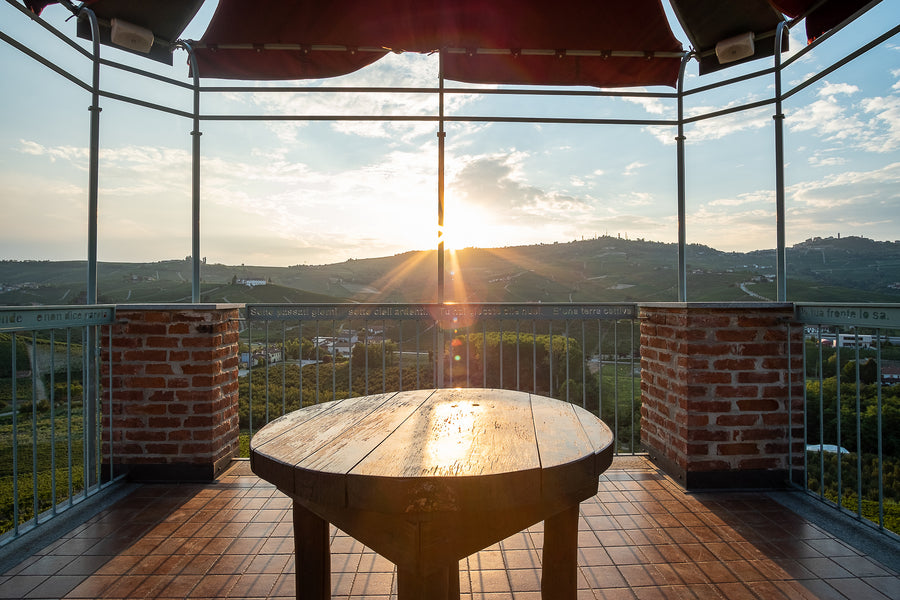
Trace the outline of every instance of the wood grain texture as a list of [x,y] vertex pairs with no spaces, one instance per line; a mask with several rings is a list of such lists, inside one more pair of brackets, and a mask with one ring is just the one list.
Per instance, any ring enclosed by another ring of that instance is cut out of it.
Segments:
[[560,597],[568,597],[578,535],[572,536],[572,522],[577,527],[578,503],[597,492],[599,474],[611,463],[613,435],[599,419],[575,405],[521,392],[479,389],[414,390],[342,400],[299,410],[264,426],[251,442],[252,470],[293,498],[295,504],[342,529],[398,565],[405,590],[433,588],[456,598],[456,561],[544,519],[550,519],[550,554],[567,575],[549,579],[549,589],[566,589]]

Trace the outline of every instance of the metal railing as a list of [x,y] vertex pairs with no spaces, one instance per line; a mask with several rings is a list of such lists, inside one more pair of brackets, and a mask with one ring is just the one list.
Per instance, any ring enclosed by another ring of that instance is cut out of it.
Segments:
[[900,533],[900,438],[896,433],[900,427],[900,304],[817,304],[797,303],[796,318],[804,326],[804,408],[805,450],[803,460],[805,476],[798,485],[836,508],[882,530]]
[[114,306],[93,305],[89,306],[0,308],[0,545],[4,545],[93,495],[106,485],[101,480],[100,405],[100,343],[99,326],[112,323],[115,315]]
[[438,387],[484,387],[527,391],[576,403],[601,417],[615,432],[617,453],[639,453],[640,403],[639,336],[635,304],[479,304],[258,304],[246,306],[241,341],[240,412],[243,452],[252,433],[274,418],[300,407],[336,399],[392,391]]

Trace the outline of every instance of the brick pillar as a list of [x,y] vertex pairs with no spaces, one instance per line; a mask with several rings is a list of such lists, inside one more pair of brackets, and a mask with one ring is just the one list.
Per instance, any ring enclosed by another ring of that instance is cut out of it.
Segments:
[[793,319],[793,305],[781,303],[670,303],[640,305],[641,333],[642,444],[652,459],[687,488],[782,487],[793,469],[803,469],[803,407],[802,326],[792,324],[789,345],[788,328]]
[[238,408],[238,371],[239,305],[197,305],[119,305],[116,310],[117,323],[104,333],[103,380],[105,390],[103,404],[103,451],[104,473],[119,474],[126,470],[133,480],[211,480],[220,473],[238,451],[239,441]]

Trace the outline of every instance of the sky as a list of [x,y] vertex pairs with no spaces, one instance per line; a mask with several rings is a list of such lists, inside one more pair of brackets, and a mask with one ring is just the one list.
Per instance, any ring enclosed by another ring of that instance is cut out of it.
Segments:
[[[331,263],[437,247],[437,125],[426,122],[205,121],[201,123],[201,255],[213,263],[280,266]],[[672,126],[449,123],[446,127],[445,237],[449,248],[509,246],[588,239],[604,235],[668,242],[677,240],[676,131]],[[788,246],[813,237],[860,235],[880,240],[900,240],[900,36],[896,36],[785,101],[786,231]],[[87,93],[0,40],[0,72],[6,92],[0,99],[0,206],[6,225],[0,241],[0,259],[83,260],[87,255],[87,168],[90,98]],[[102,102],[98,256],[101,261],[153,261],[183,258],[191,253],[191,120],[103,98]],[[773,109],[771,105],[686,126],[687,240],[730,252],[776,247]],[[267,83],[248,82],[246,90],[203,94],[201,112],[212,115],[343,114],[433,115],[438,109],[435,95],[266,93]],[[676,118],[675,100],[663,98],[562,98],[447,94],[447,115],[539,116],[668,120]],[[784,71],[787,90],[900,22],[900,0],[886,0]],[[305,86],[438,86],[436,56],[392,55],[347,77],[299,84]],[[5,2],[0,4],[0,30],[89,82],[91,66]],[[104,68],[102,87],[188,111],[193,97],[186,90]],[[690,95],[684,103],[688,116],[772,97],[773,79],[767,76],[719,90]],[[104,46],[101,55],[188,83],[187,54],[177,50],[172,68]],[[51,25],[74,37],[75,24],[60,6],[50,6],[42,15]],[[200,38],[217,2],[208,0],[182,37]],[[699,76],[693,62],[684,85],[689,90],[717,81],[720,75]],[[791,55],[806,44],[802,24],[791,31]],[[765,68],[766,60],[726,70],[731,75]],[[676,36],[689,46],[675,19],[670,19]],[[672,92],[671,87],[639,91]]]

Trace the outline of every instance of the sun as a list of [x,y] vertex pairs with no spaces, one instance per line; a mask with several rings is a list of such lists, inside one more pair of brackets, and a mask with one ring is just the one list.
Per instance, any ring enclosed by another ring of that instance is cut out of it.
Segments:
[[500,227],[478,211],[468,210],[464,207],[457,207],[449,214],[445,213],[444,228],[438,228],[438,241],[443,240],[445,250],[455,251],[470,247],[480,247],[485,248],[504,244],[498,235]]

